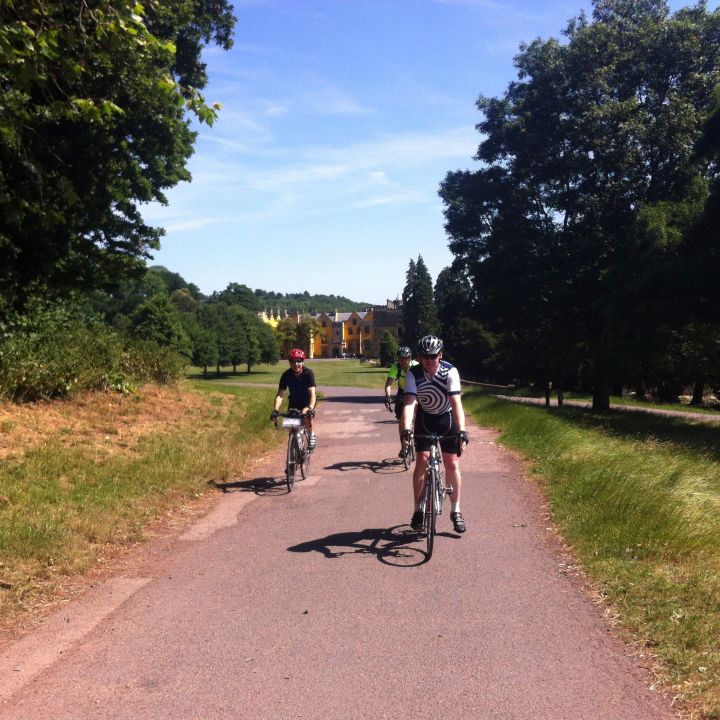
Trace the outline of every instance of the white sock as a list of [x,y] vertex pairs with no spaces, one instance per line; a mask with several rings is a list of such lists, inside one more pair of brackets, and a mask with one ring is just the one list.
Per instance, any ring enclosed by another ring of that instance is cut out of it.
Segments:
[[456,502],[452,502],[451,505],[451,512],[455,513],[456,512],[460,512],[460,502],[458,501]]

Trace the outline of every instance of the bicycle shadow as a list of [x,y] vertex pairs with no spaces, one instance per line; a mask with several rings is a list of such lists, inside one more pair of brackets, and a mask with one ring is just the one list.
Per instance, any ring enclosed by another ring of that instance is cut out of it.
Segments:
[[[242,492],[252,492],[259,496],[267,496],[287,494],[289,491],[284,477],[262,477],[253,479],[222,482],[211,480],[207,483],[224,493],[228,493],[237,491]],[[300,478],[296,478],[296,482],[300,481]]]
[[395,474],[399,472],[404,472],[404,466],[402,462],[399,458],[388,458],[378,461],[373,460],[365,461],[343,461],[324,467],[325,470],[337,470],[343,472],[355,470],[369,470],[374,473],[384,475],[391,474]]
[[414,567],[425,563],[429,559],[425,550],[411,545],[423,537],[406,525],[400,525],[389,528],[368,528],[354,532],[350,531],[337,533],[321,538],[304,542],[287,548],[288,552],[319,552],[329,559],[339,558],[346,555],[372,555],[381,563],[398,567]]

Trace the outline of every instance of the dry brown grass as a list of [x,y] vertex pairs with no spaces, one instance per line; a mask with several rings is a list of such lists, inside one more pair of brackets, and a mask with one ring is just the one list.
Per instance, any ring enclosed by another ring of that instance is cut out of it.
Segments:
[[132,449],[141,437],[153,434],[169,432],[171,428],[186,427],[216,413],[206,396],[176,388],[145,386],[139,393],[124,395],[113,393],[86,392],[64,399],[22,404],[0,403],[0,459],[14,457],[53,441],[67,447],[80,446],[102,450],[104,454]]

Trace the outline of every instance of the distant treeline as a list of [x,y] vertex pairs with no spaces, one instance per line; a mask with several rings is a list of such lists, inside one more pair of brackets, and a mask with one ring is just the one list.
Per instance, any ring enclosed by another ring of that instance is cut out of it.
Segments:
[[311,294],[306,291],[302,293],[286,293],[270,291],[259,289],[251,290],[247,285],[231,283],[223,290],[212,294],[208,299],[213,300],[220,300],[241,305],[249,310],[262,311],[296,311],[300,313],[318,313],[323,312],[330,313],[336,310],[348,312],[365,310],[372,307],[372,303],[354,301],[342,296],[334,295]]

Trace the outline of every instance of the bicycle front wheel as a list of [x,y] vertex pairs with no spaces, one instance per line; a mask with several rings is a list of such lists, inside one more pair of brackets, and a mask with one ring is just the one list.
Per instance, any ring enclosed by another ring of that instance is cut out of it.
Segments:
[[437,508],[436,500],[438,479],[436,470],[430,467],[428,474],[426,485],[425,510],[424,520],[426,536],[427,557],[428,561],[432,555],[436,530]]
[[288,440],[286,472],[286,481],[288,492],[291,492],[293,488],[298,458],[298,453],[297,442],[294,434],[290,432]]
[[311,453],[309,449],[309,439],[306,433],[301,442],[302,447],[298,448],[300,463],[300,469],[303,480],[308,476],[311,456]]

